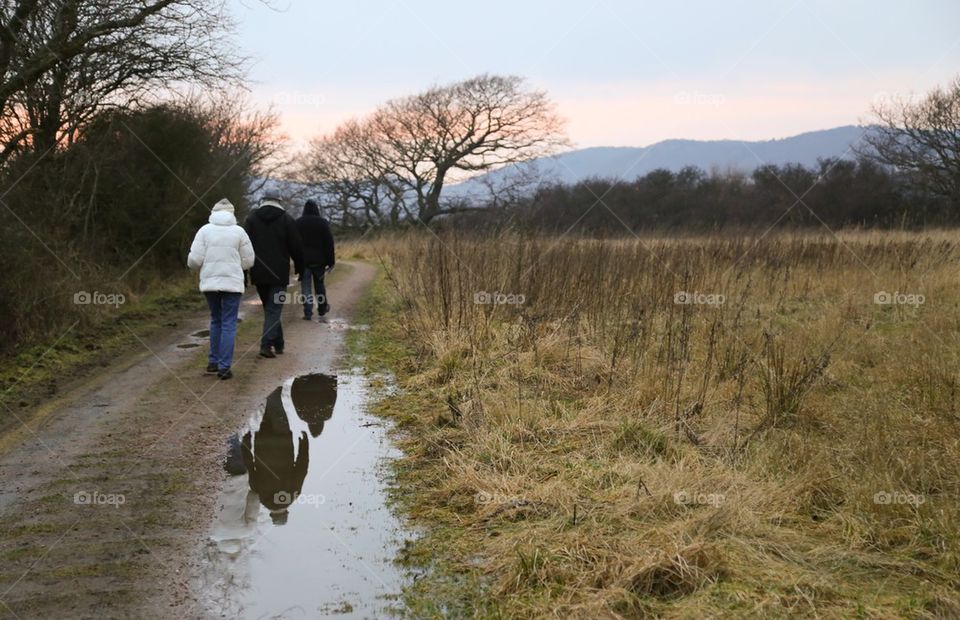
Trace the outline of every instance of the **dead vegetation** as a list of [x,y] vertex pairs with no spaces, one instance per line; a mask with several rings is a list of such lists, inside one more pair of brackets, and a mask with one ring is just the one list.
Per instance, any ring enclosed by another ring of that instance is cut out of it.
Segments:
[[806,235],[669,239],[592,240],[410,236],[363,244],[354,251],[384,261],[388,282],[372,337],[401,335],[413,357],[390,356],[404,389],[381,405],[407,430],[400,472],[407,509],[431,531],[410,553],[434,566],[433,576],[418,580],[408,599],[421,615],[500,617],[776,616],[949,617],[959,613],[958,474],[957,360],[960,341],[957,247],[948,233],[846,233],[839,237]]

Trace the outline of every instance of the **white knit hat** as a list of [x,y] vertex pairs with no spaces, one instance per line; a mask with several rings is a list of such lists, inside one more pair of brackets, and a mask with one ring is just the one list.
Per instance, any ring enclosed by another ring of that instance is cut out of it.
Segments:
[[232,213],[235,211],[234,206],[227,198],[223,198],[213,207],[212,212],[225,211]]

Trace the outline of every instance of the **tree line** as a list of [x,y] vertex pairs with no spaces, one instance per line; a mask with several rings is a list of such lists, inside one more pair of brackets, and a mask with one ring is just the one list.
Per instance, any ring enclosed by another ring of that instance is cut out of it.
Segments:
[[275,136],[276,118],[247,106],[240,95],[246,64],[232,44],[233,25],[220,0],[10,0],[0,3],[0,125],[0,261],[5,266],[0,282],[0,341],[6,349],[64,331],[70,324],[91,325],[99,319],[95,308],[77,308],[72,299],[75,291],[118,292],[134,298],[181,271],[192,233],[208,218],[210,205],[225,196],[244,206],[252,179],[270,169],[281,145]]
[[706,232],[730,229],[764,231],[771,228],[873,227],[888,228],[960,224],[956,205],[944,198],[915,191],[903,177],[867,158],[853,159],[823,159],[815,169],[796,164],[763,166],[748,174],[710,174],[691,166],[676,172],[664,169],[655,170],[632,181],[593,179],[573,184],[551,184],[503,205],[487,205],[449,220],[445,225],[468,230],[492,232],[515,230],[584,235],[622,236],[649,230]]

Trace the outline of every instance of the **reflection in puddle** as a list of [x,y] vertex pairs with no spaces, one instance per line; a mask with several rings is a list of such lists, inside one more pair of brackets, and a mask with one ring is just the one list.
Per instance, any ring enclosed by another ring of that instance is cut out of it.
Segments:
[[337,397],[337,377],[321,374],[312,374],[295,378],[291,386],[291,396],[293,405],[299,418],[307,423],[311,436],[317,438],[323,430],[324,422],[330,419],[333,413]]
[[[286,524],[290,505],[299,498],[307,472],[310,446],[307,432],[302,430],[295,437],[282,401],[282,386],[277,388],[268,396],[263,415],[256,431],[248,431],[243,437],[242,448],[250,489],[257,494],[262,505],[268,510],[275,525]],[[323,375],[310,375],[295,379],[290,389],[295,411],[300,420],[307,423],[311,435],[316,438],[322,430],[324,421],[331,416],[336,398],[336,378]]]
[[381,427],[363,410],[367,397],[364,376],[311,374],[289,380],[268,395],[263,410],[250,421],[249,428],[230,437],[224,467],[231,474],[221,495],[221,510],[213,530],[209,573],[204,587],[215,615],[250,618],[273,617],[319,617],[336,609],[338,617],[380,617],[402,588],[402,575],[393,563],[403,535],[398,521],[385,505],[386,493],[382,475],[383,460],[397,456]]

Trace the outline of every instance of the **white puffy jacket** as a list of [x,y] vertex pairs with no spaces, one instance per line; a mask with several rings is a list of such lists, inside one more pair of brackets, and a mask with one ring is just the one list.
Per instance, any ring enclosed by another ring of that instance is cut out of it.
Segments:
[[244,293],[243,270],[251,268],[255,261],[255,254],[249,238],[244,229],[237,224],[233,205],[224,198],[216,204],[209,218],[209,223],[200,228],[191,246],[187,261],[189,268],[200,271],[200,292],[223,292]]

